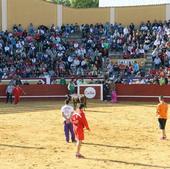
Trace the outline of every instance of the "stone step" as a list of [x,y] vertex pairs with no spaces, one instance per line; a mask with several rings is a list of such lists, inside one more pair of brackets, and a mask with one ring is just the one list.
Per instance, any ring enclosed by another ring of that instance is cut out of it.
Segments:
[[76,41],[80,43],[83,41],[80,39],[72,38],[68,38],[64,40],[69,41]]
[[153,62],[147,61],[144,63],[153,64]]
[[146,58],[147,60],[152,61],[152,58]]
[[147,58],[146,62],[150,63],[154,62],[152,60],[148,60]]
[[149,65],[153,63],[151,62],[146,61],[145,64],[149,64]]
[[83,39],[79,36],[70,36],[67,38],[76,39],[81,39],[81,40]]
[[152,59],[152,56],[147,56],[148,59]]
[[151,69],[151,67],[145,67],[145,71],[146,69],[147,71]]
[[150,63],[154,62],[152,60],[147,60],[146,62]]
[[154,62],[152,60],[148,59],[146,59],[146,62],[150,63]]
[[153,62],[152,57],[151,53],[152,55],[152,50],[149,50],[147,53],[145,65],[145,70],[148,71],[153,67]]
[[145,68],[151,68],[153,66],[151,65],[152,66],[145,65]]

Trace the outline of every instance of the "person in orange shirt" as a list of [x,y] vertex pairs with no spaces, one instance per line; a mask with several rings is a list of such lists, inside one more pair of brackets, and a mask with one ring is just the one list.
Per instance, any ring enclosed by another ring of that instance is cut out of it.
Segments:
[[84,106],[84,104],[80,103],[78,110],[72,115],[71,122],[72,122],[75,135],[77,141],[77,145],[76,158],[84,158],[84,156],[80,154],[80,150],[82,142],[83,139],[84,141],[84,128],[85,128],[90,131],[90,129],[86,118],[83,110]]
[[157,105],[157,109],[156,114],[158,118],[159,126],[162,131],[162,135],[161,139],[164,140],[166,139],[166,135],[165,128],[168,115],[168,105],[164,100],[163,96],[160,96],[159,98],[159,102],[161,102]]

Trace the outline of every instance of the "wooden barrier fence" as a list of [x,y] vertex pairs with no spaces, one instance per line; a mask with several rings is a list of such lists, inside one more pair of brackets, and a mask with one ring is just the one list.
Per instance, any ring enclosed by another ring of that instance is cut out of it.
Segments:
[[[152,85],[134,84],[130,85],[118,84],[116,86],[116,90],[118,97],[118,101],[156,101],[158,97],[158,96],[162,95],[165,96],[166,100],[170,100],[170,85],[158,86],[160,85]],[[65,98],[65,95],[68,94],[67,86],[61,85],[23,85],[22,87],[26,94],[27,95],[21,96],[24,98],[31,98],[29,99],[37,98],[41,99],[46,98]],[[6,97],[6,92],[5,94],[6,89],[6,85],[0,85],[0,97],[1,99]]]

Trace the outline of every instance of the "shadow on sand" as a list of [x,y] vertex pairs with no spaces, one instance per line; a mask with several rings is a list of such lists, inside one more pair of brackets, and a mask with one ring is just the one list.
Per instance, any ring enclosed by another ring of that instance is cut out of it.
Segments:
[[143,148],[137,147],[121,146],[119,146],[115,145],[117,146],[113,145],[100,144],[92,143],[83,143],[83,144],[95,146],[106,147],[120,149],[126,149],[139,150],[145,150]]
[[147,164],[140,163],[136,162],[130,162],[118,160],[105,159],[93,158],[84,158],[87,160],[100,161],[105,162],[116,163],[130,165],[136,166],[147,167],[153,168],[166,169],[170,169],[170,167],[166,166],[157,165]]
[[42,150],[46,148],[42,147],[38,147],[24,146],[12,145],[4,144],[0,144],[0,147],[4,147],[15,148],[28,149],[33,149]]
[[87,112],[102,113],[107,114],[112,114],[114,112],[107,112],[94,110],[88,110],[87,108]]

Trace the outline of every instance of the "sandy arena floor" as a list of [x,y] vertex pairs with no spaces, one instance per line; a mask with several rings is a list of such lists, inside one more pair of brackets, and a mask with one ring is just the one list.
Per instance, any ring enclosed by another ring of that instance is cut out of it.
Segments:
[[36,101],[34,102],[22,102],[18,105],[7,105],[1,102],[0,105],[0,169],[155,169],[163,169],[170,168],[170,121],[167,124],[167,135],[169,136],[169,140],[163,141],[160,140],[159,132],[156,118],[155,117],[155,104],[150,103],[127,103],[127,102],[115,104],[96,102],[89,103],[88,108],[86,112],[86,116],[89,122],[91,132],[85,132],[85,136],[86,138],[82,147],[82,154],[85,155],[86,159],[75,159],[75,144],[72,143],[66,144],[64,139],[62,119],[61,117],[60,108],[63,102],[59,101],[48,101],[40,102]]

